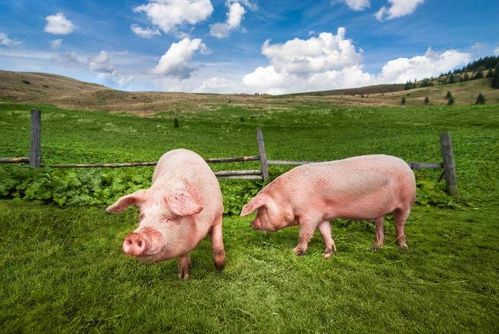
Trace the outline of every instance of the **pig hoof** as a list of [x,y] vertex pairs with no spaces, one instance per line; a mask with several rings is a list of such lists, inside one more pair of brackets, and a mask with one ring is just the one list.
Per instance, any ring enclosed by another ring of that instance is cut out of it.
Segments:
[[305,254],[305,251],[300,247],[295,247],[293,250],[294,254],[298,256],[301,256]]
[[408,249],[408,245],[404,242],[405,243],[401,243],[397,246],[399,246],[399,248],[404,249]]
[[323,254],[323,256],[325,259],[329,259],[333,254],[334,252],[332,248],[326,248]]
[[219,263],[215,262],[214,264],[217,272],[221,272],[224,268],[225,264],[224,262]]
[[376,251],[380,250],[383,246],[383,243],[381,242],[374,242],[374,243],[371,249],[373,250],[371,251]]
[[178,273],[178,277],[182,280],[187,280],[189,277],[190,276],[189,271],[181,271]]

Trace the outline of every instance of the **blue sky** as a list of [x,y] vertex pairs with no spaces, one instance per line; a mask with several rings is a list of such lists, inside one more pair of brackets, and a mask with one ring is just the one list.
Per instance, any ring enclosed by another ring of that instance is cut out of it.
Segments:
[[290,1],[226,0],[56,1],[0,0],[0,69],[56,73],[125,90],[183,91],[190,92],[257,92],[280,93],[352,87],[382,83],[403,82],[445,72],[482,56],[499,54],[499,25],[497,21],[499,1],[471,0],[343,0]]

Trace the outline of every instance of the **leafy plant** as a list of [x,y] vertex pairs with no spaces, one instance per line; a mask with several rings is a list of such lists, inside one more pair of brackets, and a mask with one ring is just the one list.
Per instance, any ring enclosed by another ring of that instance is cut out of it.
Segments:
[[[12,167],[0,169],[0,199],[15,199],[37,201],[47,204],[62,206],[110,205],[119,197],[142,188],[149,188],[151,181],[151,170],[137,169],[102,171],[103,170],[42,169],[38,170],[25,167]],[[225,215],[239,215],[242,206],[261,189],[261,182],[232,180],[221,181],[221,186],[224,196]]]
[[436,181],[426,178],[418,177],[417,182],[417,191],[416,204],[424,206],[429,206],[443,208],[450,208],[455,209],[461,207],[453,198],[445,193],[443,184],[437,183]]

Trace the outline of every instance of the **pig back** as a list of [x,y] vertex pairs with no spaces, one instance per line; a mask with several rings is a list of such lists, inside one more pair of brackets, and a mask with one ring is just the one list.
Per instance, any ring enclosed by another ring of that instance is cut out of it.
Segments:
[[209,220],[213,220],[218,216],[223,214],[223,204],[222,195],[218,181],[214,173],[204,159],[196,153],[185,149],[175,149],[164,154],[159,160],[153,175],[153,188],[159,187],[164,191],[169,191],[167,190],[180,182],[186,185],[188,189],[192,190],[195,195],[197,200],[203,207],[200,215],[204,216]]

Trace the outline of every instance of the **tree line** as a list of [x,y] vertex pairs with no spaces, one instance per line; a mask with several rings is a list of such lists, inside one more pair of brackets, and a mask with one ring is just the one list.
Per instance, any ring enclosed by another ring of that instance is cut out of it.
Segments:
[[437,78],[433,77],[420,80],[410,81],[406,82],[404,89],[406,90],[416,88],[433,86],[437,84],[451,84],[461,82],[486,78],[491,78],[491,87],[498,89],[499,87],[499,56],[490,56],[484,57],[474,61],[459,69],[455,69],[454,71],[440,74]]

